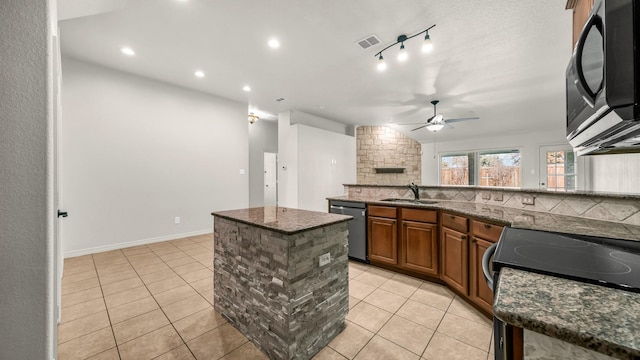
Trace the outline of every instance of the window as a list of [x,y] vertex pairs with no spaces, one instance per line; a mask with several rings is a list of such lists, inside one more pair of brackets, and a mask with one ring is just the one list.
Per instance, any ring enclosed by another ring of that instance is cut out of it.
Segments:
[[440,165],[440,180],[441,185],[471,185],[505,187],[521,187],[520,154],[520,150],[497,150],[495,151],[483,151],[464,153],[442,155]]
[[559,191],[576,190],[576,159],[573,151],[564,151],[546,151],[546,158],[547,182],[547,189],[550,190]]

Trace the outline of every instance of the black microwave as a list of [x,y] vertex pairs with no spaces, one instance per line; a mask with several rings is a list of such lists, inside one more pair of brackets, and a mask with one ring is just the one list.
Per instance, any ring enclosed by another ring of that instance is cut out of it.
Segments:
[[640,152],[640,107],[638,94],[640,85],[640,59],[638,53],[638,39],[640,32],[640,0],[596,0],[593,8],[577,42],[566,74],[567,138],[578,155],[632,152]]

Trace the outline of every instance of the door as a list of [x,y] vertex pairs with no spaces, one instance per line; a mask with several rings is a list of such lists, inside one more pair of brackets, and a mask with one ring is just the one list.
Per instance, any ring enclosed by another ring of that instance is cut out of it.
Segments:
[[470,297],[473,302],[489,313],[493,313],[493,293],[486,283],[482,268],[482,258],[485,252],[492,243],[482,239],[473,237],[471,241],[470,258],[471,256],[470,267]]
[[381,262],[394,265],[398,265],[397,247],[397,220],[386,218],[373,217],[369,216],[368,219],[368,236],[369,260]]
[[540,173],[539,181],[540,189],[555,191],[569,191],[577,189],[577,158],[571,147],[567,145],[557,145],[553,146],[540,146]]
[[410,221],[402,221],[402,245],[401,267],[425,274],[437,276],[438,272],[437,235],[437,225],[434,224]]
[[265,152],[264,155],[264,206],[277,206],[277,154]]
[[442,272],[441,277],[443,281],[463,294],[467,294],[468,284],[468,235],[443,227],[440,244],[441,248],[441,266]]

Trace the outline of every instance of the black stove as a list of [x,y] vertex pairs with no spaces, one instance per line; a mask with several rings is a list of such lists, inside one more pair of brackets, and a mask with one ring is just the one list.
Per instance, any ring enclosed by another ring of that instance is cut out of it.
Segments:
[[501,267],[510,267],[605,286],[636,292],[640,292],[640,241],[615,239],[523,229],[505,227],[496,248],[493,259],[493,271],[498,272]]

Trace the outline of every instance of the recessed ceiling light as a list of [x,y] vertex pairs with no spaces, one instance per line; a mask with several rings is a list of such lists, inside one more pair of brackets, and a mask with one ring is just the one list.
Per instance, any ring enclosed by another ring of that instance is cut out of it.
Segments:
[[121,50],[122,53],[129,56],[134,56],[135,54],[135,53],[132,48],[126,47],[122,47]]
[[247,85],[246,84],[243,88],[243,89],[245,92],[249,92],[251,91],[251,87]]
[[269,48],[270,47],[276,49],[280,47],[280,43],[277,39],[273,38],[268,41]]
[[205,77],[205,73],[204,72],[200,70],[196,70],[194,73],[194,74],[196,77],[201,78]]

